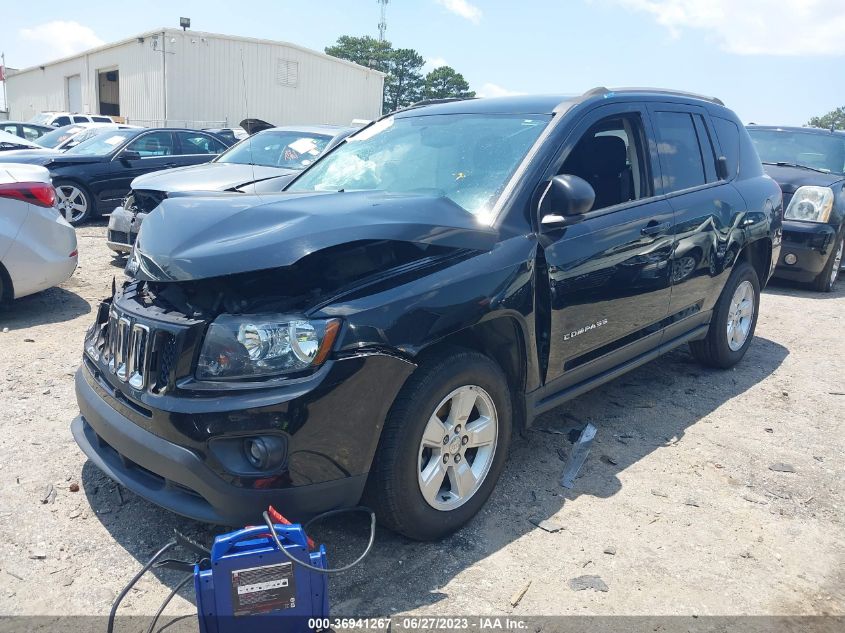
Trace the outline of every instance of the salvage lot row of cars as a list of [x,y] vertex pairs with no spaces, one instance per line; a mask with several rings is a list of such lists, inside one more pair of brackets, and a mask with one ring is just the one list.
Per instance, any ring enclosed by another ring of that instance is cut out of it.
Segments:
[[261,508],[281,502],[295,516],[355,503],[364,495],[385,524],[414,539],[440,538],[469,520],[486,501],[502,469],[511,434],[529,425],[536,415],[684,343],[704,365],[728,369],[740,361],[754,337],[761,288],[783,269],[830,291],[841,265],[845,135],[828,131],[746,127],[720,101],[675,92],[596,89],[577,98],[523,97],[428,104],[396,112],[347,137],[342,130],[304,154],[287,142],[274,168],[294,168],[294,174],[260,174],[258,134],[226,152],[246,158],[140,176],[131,183],[132,194],[114,215],[131,219],[109,245],[130,244],[136,219],[146,216],[127,264],[127,281],[101,305],[85,341],[85,360],[75,379],[81,414],[72,424],[73,436],[91,461],[116,481],[155,503],[200,520],[236,525],[255,522]]

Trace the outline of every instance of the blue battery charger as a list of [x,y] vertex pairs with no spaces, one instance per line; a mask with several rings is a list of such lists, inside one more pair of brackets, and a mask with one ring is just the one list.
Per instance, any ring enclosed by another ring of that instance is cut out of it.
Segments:
[[[200,633],[242,633],[246,626],[251,633],[293,633],[310,630],[309,621],[329,616],[328,576],[291,561],[279,548],[265,525],[244,529],[217,537],[212,547],[209,562],[195,567],[194,577]],[[309,551],[307,535],[300,525],[274,525],[277,539],[293,558],[316,568],[327,569],[326,549],[322,544],[314,551]]]

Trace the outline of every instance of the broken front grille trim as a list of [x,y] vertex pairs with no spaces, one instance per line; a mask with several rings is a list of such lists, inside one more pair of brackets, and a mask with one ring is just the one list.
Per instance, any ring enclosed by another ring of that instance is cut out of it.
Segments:
[[99,342],[102,361],[108,371],[123,383],[127,383],[136,390],[148,389],[156,393],[163,393],[172,383],[178,355],[176,334],[139,321],[137,317],[122,312],[111,306],[103,335]]

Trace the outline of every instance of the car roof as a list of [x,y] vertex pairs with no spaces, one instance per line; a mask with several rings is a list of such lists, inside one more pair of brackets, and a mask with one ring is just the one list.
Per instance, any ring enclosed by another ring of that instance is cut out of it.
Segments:
[[793,132],[821,135],[832,135],[845,136],[845,131],[841,130],[832,130],[828,128],[821,128],[809,126],[782,126],[762,125],[750,124],[745,127],[749,130],[763,130],[770,131]]
[[616,100],[675,101],[681,103],[697,102],[701,104],[723,106],[724,104],[717,98],[681,91],[656,88],[612,88],[598,87],[581,94],[522,95],[490,98],[450,99],[423,101],[393,113],[399,116],[413,116],[435,114],[455,114],[472,113],[495,114],[545,114],[549,115],[567,110],[571,106],[591,100],[600,100],[607,101]]

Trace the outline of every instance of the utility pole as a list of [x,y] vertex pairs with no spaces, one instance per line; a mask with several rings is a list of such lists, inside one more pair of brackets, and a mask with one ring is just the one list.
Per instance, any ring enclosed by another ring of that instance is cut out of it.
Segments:
[[378,0],[380,7],[381,12],[380,17],[380,21],[378,25],[379,35],[379,41],[384,43],[385,39],[385,35],[387,28],[386,19],[386,15],[387,5],[390,0]]
[[3,82],[3,106],[6,113],[8,116],[9,109],[7,95],[6,81],[6,77],[8,73],[5,62],[5,53],[0,53],[0,78]]

